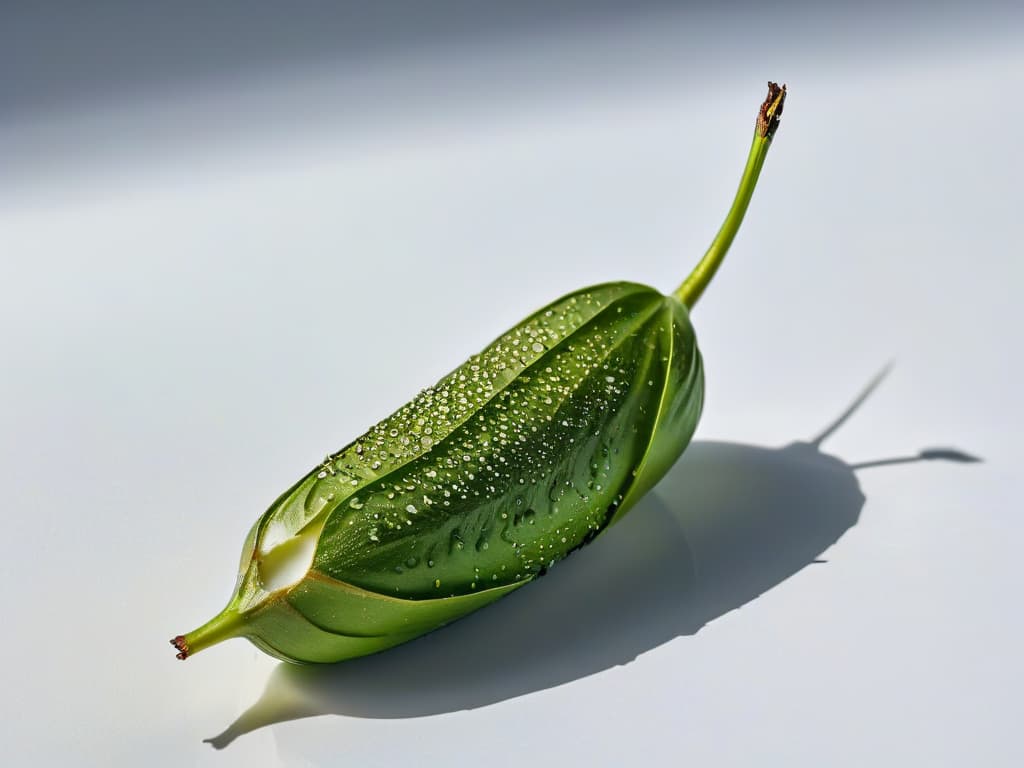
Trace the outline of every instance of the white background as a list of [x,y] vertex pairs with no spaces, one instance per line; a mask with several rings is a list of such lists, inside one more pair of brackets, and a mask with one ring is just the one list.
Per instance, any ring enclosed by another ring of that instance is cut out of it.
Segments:
[[[1022,765],[1019,728],[1022,675],[1020,450],[1021,92],[1024,57],[1020,13],[930,5],[918,13],[836,12],[800,7],[706,13],[681,8],[563,19],[497,35],[487,24],[431,46],[397,44],[378,55],[288,57],[226,69],[219,58],[165,83],[141,39],[129,50],[89,43],[68,19],[31,19],[17,45],[58,56],[51,70],[3,67],[8,108],[0,114],[0,458],[2,476],[0,728],[8,765]],[[542,303],[585,284],[625,278],[672,290],[702,253],[730,203],[767,78],[788,81],[791,98],[749,214],[726,264],[693,315],[707,367],[708,400],[696,442],[663,484],[620,526],[536,584],[455,626],[381,656],[325,670],[284,667],[237,639],[178,663],[166,639],[206,621],[228,598],[242,539],[253,519],[294,479]],[[889,361],[892,373],[822,447],[833,459],[785,445],[821,432]],[[854,469],[856,463],[913,457],[926,449],[954,449],[982,462],[937,459]],[[107,61],[74,81],[74,64]],[[133,55],[153,66],[133,81]]]

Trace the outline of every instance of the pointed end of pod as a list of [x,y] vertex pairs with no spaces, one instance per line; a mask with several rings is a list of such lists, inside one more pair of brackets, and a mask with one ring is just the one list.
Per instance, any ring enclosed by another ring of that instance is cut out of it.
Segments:
[[244,622],[244,616],[229,606],[212,619],[198,628],[182,635],[178,635],[171,639],[170,643],[177,651],[176,658],[184,660],[202,650],[225,640],[241,635]]

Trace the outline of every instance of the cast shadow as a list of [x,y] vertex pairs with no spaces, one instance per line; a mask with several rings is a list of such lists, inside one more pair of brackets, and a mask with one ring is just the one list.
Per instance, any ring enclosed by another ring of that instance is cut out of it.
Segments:
[[816,440],[775,448],[698,440],[657,487],[618,526],[556,567],[543,579],[448,627],[388,652],[327,667],[299,667],[283,663],[273,672],[260,699],[208,743],[221,750],[241,735],[273,723],[330,714],[367,718],[411,718],[480,707],[574,681],[629,661],[675,638],[693,634],[718,617],[739,608],[812,563],[858,521],[865,499],[854,471],[862,467],[934,459],[970,461],[974,458],[951,449],[932,449],[915,456],[851,465],[821,451],[819,443],[839,426],[863,400],[867,392]]

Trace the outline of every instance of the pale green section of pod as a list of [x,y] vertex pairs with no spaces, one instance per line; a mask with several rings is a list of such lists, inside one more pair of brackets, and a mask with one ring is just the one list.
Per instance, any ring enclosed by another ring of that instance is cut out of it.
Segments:
[[327,631],[354,636],[360,635],[377,636],[425,632],[447,623],[488,604],[528,582],[523,581],[462,596],[422,600],[399,599],[364,590],[329,578],[312,571],[303,581],[288,592],[286,600],[311,623]]
[[249,639],[266,652],[286,661],[305,663],[327,663],[371,654],[409,640],[420,633],[411,633],[366,637],[333,633],[316,626],[282,599],[276,598],[247,615],[239,633]]
[[237,633],[248,638],[266,652],[283,660],[304,663],[326,663],[368,655],[407,641],[446,624],[494,601],[520,586],[516,584],[461,597],[418,601],[401,600],[363,591],[312,572],[297,585],[276,595],[258,607],[239,618]]

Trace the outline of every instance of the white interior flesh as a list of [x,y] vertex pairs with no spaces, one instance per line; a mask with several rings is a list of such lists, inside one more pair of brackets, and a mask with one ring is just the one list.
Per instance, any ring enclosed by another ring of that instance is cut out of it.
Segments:
[[271,592],[291,586],[301,580],[311,567],[316,547],[326,516],[312,522],[295,535],[289,536],[282,526],[271,525],[265,533],[257,554],[258,560],[258,571],[262,589]]

